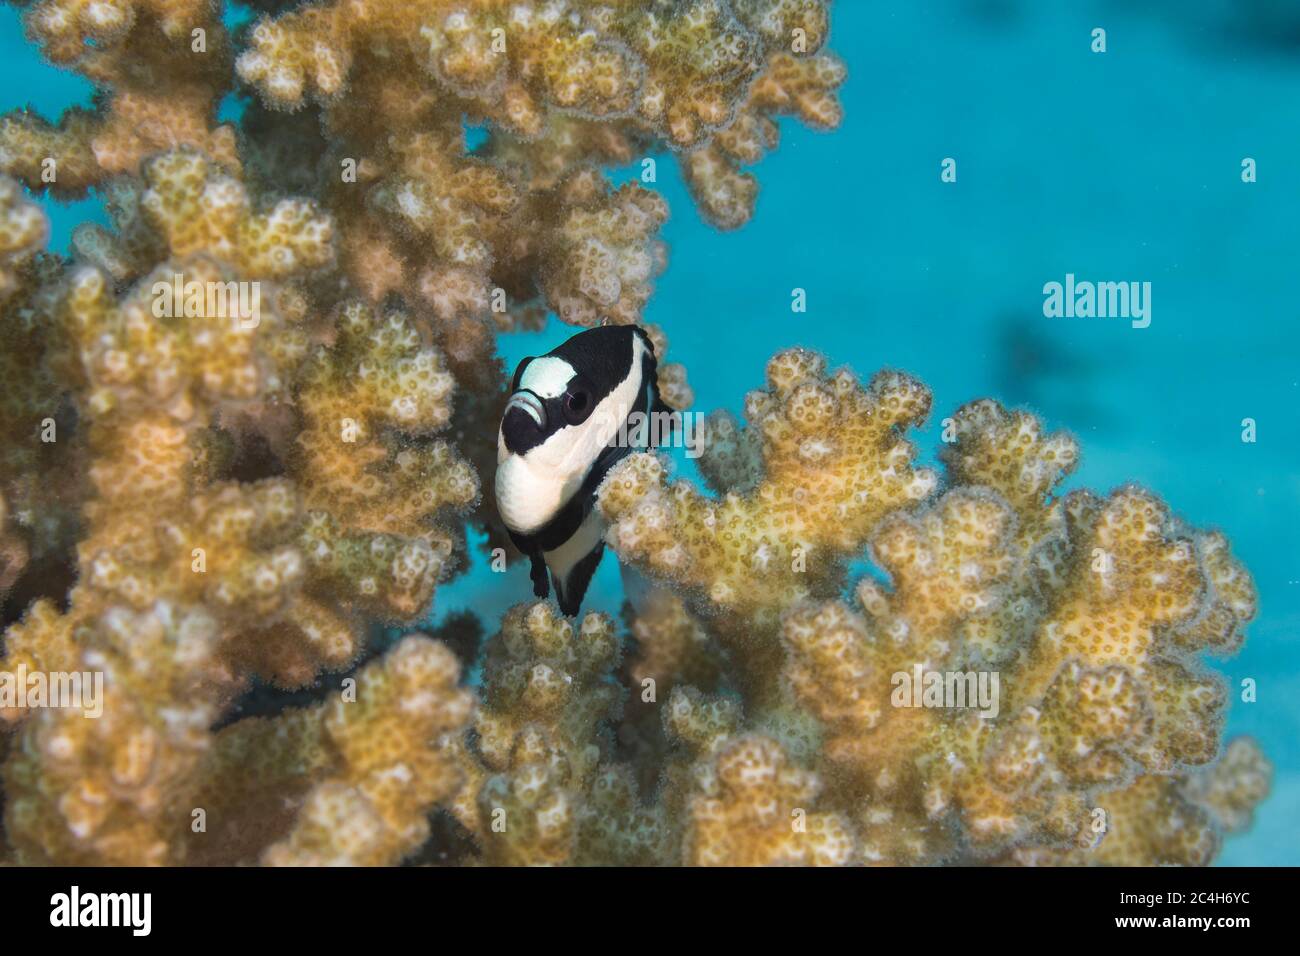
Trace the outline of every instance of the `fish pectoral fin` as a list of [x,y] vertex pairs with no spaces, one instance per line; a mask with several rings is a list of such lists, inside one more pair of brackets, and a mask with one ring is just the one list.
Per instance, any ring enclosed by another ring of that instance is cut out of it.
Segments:
[[549,594],[549,580],[547,567],[541,554],[529,555],[531,563],[530,575],[533,586],[534,597],[545,599]]
[[558,577],[555,582],[558,602],[564,616],[574,617],[578,614],[597,567],[603,555],[604,544],[602,540],[595,548],[576,563],[569,571],[562,582]]

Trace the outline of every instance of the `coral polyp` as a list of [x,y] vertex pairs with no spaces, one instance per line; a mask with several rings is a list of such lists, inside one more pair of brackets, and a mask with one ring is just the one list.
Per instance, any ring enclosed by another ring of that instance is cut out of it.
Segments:
[[[985,400],[965,406],[952,416],[953,442],[944,446],[945,479],[912,465],[916,452],[895,426],[915,423],[930,405],[925,387],[894,372],[879,373],[865,389],[845,370],[828,377],[818,356],[795,350],[772,359],[767,389],[747,397],[748,428],[722,417],[700,463],[717,497],[668,479],[663,464],[646,454],[630,458],[612,471],[600,495],[615,547],[624,559],[688,591],[705,629],[732,663],[730,687],[743,703],[744,720],[708,743],[714,753],[748,731],[766,735],[757,750],[774,773],[788,761],[819,771],[820,796],[787,799],[788,807],[839,812],[835,832],[857,862],[924,863],[938,859],[1018,862],[1207,863],[1217,847],[1223,816],[1200,797],[1225,783],[1217,766],[1227,684],[1198,663],[1199,653],[1234,651],[1257,607],[1254,586],[1219,534],[1198,532],[1177,522],[1157,497],[1131,486],[1102,499],[1086,491],[1054,492],[1079,459],[1074,439],[1063,433],[1045,434],[1038,419]],[[898,674],[997,675],[996,720],[974,706],[918,706],[895,695]],[[1245,738],[1233,744],[1240,788],[1229,801],[1251,800],[1269,771],[1259,750]],[[866,550],[888,578],[862,577],[845,603],[846,558]],[[698,669],[699,651],[676,650],[683,673]],[[668,635],[664,652],[642,639],[656,658],[681,642]],[[659,660],[655,672],[672,680],[674,666]],[[1112,824],[1129,836],[1102,840]]]
[[[1221,534],[1188,527],[1153,493],[1127,485],[1105,496],[1060,487],[1080,457],[1074,438],[988,399],[957,409],[937,468],[923,462],[911,433],[929,418],[933,396],[917,377],[887,369],[864,381],[805,348],[777,353],[740,419],[723,410],[708,417],[699,469],[707,489],[674,477],[666,456],[632,453],[611,471],[596,497],[611,549],[643,586],[629,589],[623,622],[596,611],[570,621],[544,600],[511,607],[479,653],[462,620],[430,626],[439,587],[468,566],[474,541],[517,563],[491,496],[496,431],[509,385],[497,338],[546,323],[643,325],[658,357],[658,394],[676,411],[694,402],[687,374],[645,312],[666,262],[667,203],[650,177],[615,185],[605,168],[675,160],[703,219],[719,229],[740,229],[755,215],[759,183],[748,167],[777,147],[779,117],[834,130],[846,67],[828,50],[829,4],[820,0],[361,0],[263,4],[255,22],[228,30],[222,4],[192,0],[40,0],[24,9],[25,29],[46,58],[95,84],[96,103],[49,121],[23,109],[0,118],[0,671],[102,677],[102,715],[0,695],[0,862],[23,864],[492,864],[752,865],[1206,863],[1268,791],[1270,766],[1251,740],[1222,741],[1227,684],[1200,660],[1236,651],[1257,608],[1253,583]],[[997,675],[997,708],[899,705],[897,674]],[[41,200],[93,195],[103,199],[110,223],[79,226],[66,252],[51,249]],[[238,118],[217,121],[233,93]]]

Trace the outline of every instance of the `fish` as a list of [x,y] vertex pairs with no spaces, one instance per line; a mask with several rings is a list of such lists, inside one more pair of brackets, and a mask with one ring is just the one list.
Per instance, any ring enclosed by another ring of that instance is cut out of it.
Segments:
[[604,550],[607,527],[595,506],[596,491],[612,467],[634,450],[644,450],[664,432],[641,427],[652,414],[673,415],[658,393],[656,349],[644,330],[634,325],[606,325],[582,331],[544,355],[524,358],[516,368],[499,430],[495,489],[498,512],[516,548],[530,559],[534,596],[547,599],[551,583],[563,615],[576,617]]

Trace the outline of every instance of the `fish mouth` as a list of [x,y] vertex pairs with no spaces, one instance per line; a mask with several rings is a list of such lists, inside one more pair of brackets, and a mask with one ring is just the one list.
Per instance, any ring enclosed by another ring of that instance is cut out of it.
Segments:
[[546,421],[546,410],[540,399],[531,392],[521,391],[513,394],[510,398],[503,413],[503,418],[513,408],[517,408],[531,417],[539,428],[544,428]]

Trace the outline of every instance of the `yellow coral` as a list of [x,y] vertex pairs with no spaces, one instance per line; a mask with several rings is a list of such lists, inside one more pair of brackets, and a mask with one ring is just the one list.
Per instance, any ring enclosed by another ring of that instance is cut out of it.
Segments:
[[[641,323],[667,254],[659,233],[669,214],[649,172],[667,149],[707,221],[731,229],[752,217],[759,184],[745,169],[777,146],[780,115],[820,130],[838,126],[844,65],[825,49],[830,24],[823,0],[432,0],[324,0],[265,16],[233,39],[204,0],[38,0],[23,17],[44,55],[97,85],[96,105],[48,122],[23,110],[0,117],[0,586],[17,619],[4,632],[3,671],[103,675],[102,716],[2,699],[3,856],[32,864],[383,864],[448,857],[438,837],[457,827],[469,835],[453,862],[503,864],[1205,863],[1268,791],[1270,768],[1253,743],[1234,740],[1219,760],[1225,690],[1197,655],[1235,651],[1258,600],[1223,536],[1190,530],[1150,493],[1126,486],[1106,497],[1056,490],[1079,456],[1074,439],[988,400],[959,409],[943,452],[945,487],[905,436],[929,414],[930,392],[903,372],[880,371],[865,385],[804,349],[777,354],[739,422],[724,413],[709,418],[700,470],[712,493],[669,478],[662,458],[633,454],[611,472],[598,497],[618,556],[658,583],[629,591],[626,635],[604,614],[569,623],[542,601],[513,607],[477,663],[417,634],[393,643],[384,628],[426,615],[465,542],[463,515],[504,543],[481,480],[491,469],[507,371],[495,355],[495,332],[538,327],[548,311],[570,324]],[[969,706],[905,706],[895,678],[920,672],[998,675],[996,717]],[[103,196],[112,225],[78,227],[68,257],[43,251],[49,224],[18,183],[37,193]],[[661,329],[649,325],[666,404],[684,410],[694,397]],[[257,95],[236,130],[215,115],[237,78]],[[613,186],[599,170],[642,161],[642,182]],[[847,602],[850,564],[868,554],[882,575],[859,580]],[[316,700],[287,708],[284,687]]]
[[690,820],[685,862],[696,865],[842,865],[852,860],[855,842],[847,819],[835,813],[807,812],[806,807],[816,800],[820,786],[816,775],[790,763],[776,741],[762,737],[738,737],[721,748],[711,763],[689,805]]
[[613,742],[610,728],[621,712],[622,691],[608,676],[620,650],[610,619],[588,613],[578,629],[558,615],[552,605],[539,603],[518,606],[507,612],[500,635],[489,643],[484,668],[484,703],[477,716],[474,779],[481,781],[463,820],[477,836],[486,861],[501,864],[552,864],[594,861],[633,863],[654,861],[655,849],[664,838],[662,821],[641,806],[627,769],[610,764]]
[[[712,753],[740,741],[756,765],[776,767],[793,756],[832,781],[814,807],[837,816],[844,861],[904,863],[1006,854],[1022,862],[1207,862],[1219,844],[1216,826],[1240,827],[1266,787],[1267,772],[1257,752],[1235,744],[1222,768],[1192,772],[1217,757],[1224,695],[1222,684],[1194,661],[1197,651],[1235,647],[1256,606],[1253,587],[1219,534],[1199,535],[1174,521],[1158,498],[1123,487],[1104,501],[1079,491],[1058,498],[1052,491],[1078,458],[1072,438],[1042,434],[1038,421],[985,400],[954,415],[955,441],[943,452],[954,488],[916,508],[936,484],[932,474],[908,470],[911,448],[890,426],[917,423],[928,408],[928,393],[894,374],[877,378],[897,389],[860,391],[842,372],[829,388],[817,358],[788,352],[769,368],[770,392],[750,394],[746,431],[718,417],[701,468],[723,497],[706,499],[685,483],[666,484],[662,466],[649,456],[631,457],[611,472],[599,495],[621,555],[658,576],[690,586],[700,608],[724,610],[709,628],[737,660],[733,674],[748,710],[747,723],[684,735]],[[843,559],[866,543],[890,585],[866,577],[855,589],[863,614],[838,601],[808,602],[840,579]],[[923,706],[896,688],[923,672],[963,681],[961,699]],[[700,712],[700,698],[675,692],[670,727]],[[978,679],[997,678],[992,699],[976,701]],[[731,832],[723,811],[707,805],[707,821]],[[743,559],[766,549],[782,560],[757,564]],[[841,488],[883,489],[845,502]],[[743,735],[746,725],[773,735],[761,744]],[[794,549],[812,544],[811,556],[803,565]],[[798,714],[817,718],[811,733]],[[1110,814],[1114,831],[1096,825]]]
[[741,436],[729,415],[713,416],[708,423],[708,441],[699,467],[725,492],[720,499],[706,498],[688,484],[667,485],[662,463],[650,455],[632,455],[612,470],[600,492],[600,508],[611,524],[610,541],[625,558],[643,562],[655,572],[705,594],[711,603],[731,613],[771,624],[781,608],[839,585],[839,559],[861,548],[869,531],[888,511],[921,500],[933,489],[937,478],[931,470],[913,467],[914,448],[898,435],[901,428],[919,422],[929,410],[929,394],[918,382],[900,373],[879,373],[864,390],[847,370],[827,375],[821,357],[796,349],[774,357],[768,367],[769,390],[748,395],[746,413],[752,428]]
[[[332,222],[307,201],[283,199],[263,211],[253,208],[242,182],[195,150],[163,153],[142,165],[136,231],[102,253],[135,281],[123,289],[99,267],[75,266],[52,292],[27,307],[48,318],[40,350],[76,396],[81,421],[60,439],[86,455],[85,530],[76,547],[82,575],[64,615],[37,603],[7,643],[5,664],[58,672],[86,666],[107,672],[103,718],[78,725],[63,711],[39,713],[22,723],[24,761],[10,761],[6,831],[23,858],[97,862],[178,862],[212,724],[253,674],[286,685],[305,685],[323,668],[342,669],[356,657],[367,630],[356,609],[371,606],[390,619],[415,617],[428,603],[457,539],[430,520],[444,507],[465,507],[477,494],[477,480],[448,447],[425,438],[449,422],[452,381],[439,359],[397,315],[373,337],[369,312],[346,309],[339,343],[315,357],[308,347],[301,275],[334,262]],[[323,480],[305,475],[291,439],[339,424],[319,417],[339,408],[359,422],[363,441],[350,447],[340,439],[307,460]],[[237,466],[230,449],[252,432],[287,474],[242,481],[225,477]],[[228,290],[242,285],[266,293],[253,314],[230,314],[229,301],[173,292],[191,287]],[[299,390],[307,427],[297,428],[275,410]],[[38,420],[28,414],[19,447],[39,448]],[[415,838],[414,822],[391,823],[395,847]],[[58,790],[87,788],[81,805],[59,800]],[[350,377],[349,392],[325,394],[342,374]],[[131,690],[166,667],[175,677]],[[148,270],[139,259],[159,255],[169,258]]]
[[62,198],[81,197],[90,186],[103,186],[114,173],[135,172],[150,154],[183,145],[199,149],[223,164],[238,164],[233,127],[215,124],[214,116],[230,66],[230,48],[218,6],[205,0],[39,0],[23,14],[27,33],[51,62],[76,69],[106,91],[96,111],[72,108],[54,125],[22,110],[0,118],[0,170],[19,177],[33,190],[50,190]]
[[427,811],[453,793],[461,781],[455,763],[446,747],[450,736],[461,729],[473,707],[471,693],[456,688],[458,669],[453,655],[440,644],[410,636],[397,645],[380,663],[364,669],[357,680],[355,702],[340,699],[318,711],[324,745],[336,762],[303,798],[303,805],[292,831],[265,851],[264,862],[273,865],[390,865],[420,846],[428,836]]
[[0,176],[0,300],[12,293],[17,287],[19,280],[18,274],[43,247],[48,235],[48,223],[38,206],[24,197],[18,184],[8,177]]
[[197,770],[208,742],[208,729],[232,688],[232,677],[217,658],[218,626],[206,613],[159,602],[139,615],[123,608],[111,608],[95,621],[73,629],[43,604],[30,613],[56,642],[41,649],[43,656],[65,651],[62,660],[40,659],[43,669],[103,674],[102,716],[87,719],[81,709],[49,708],[32,712],[5,768],[6,832],[22,863],[45,864],[56,861],[71,864],[147,865],[173,862],[189,819]]

